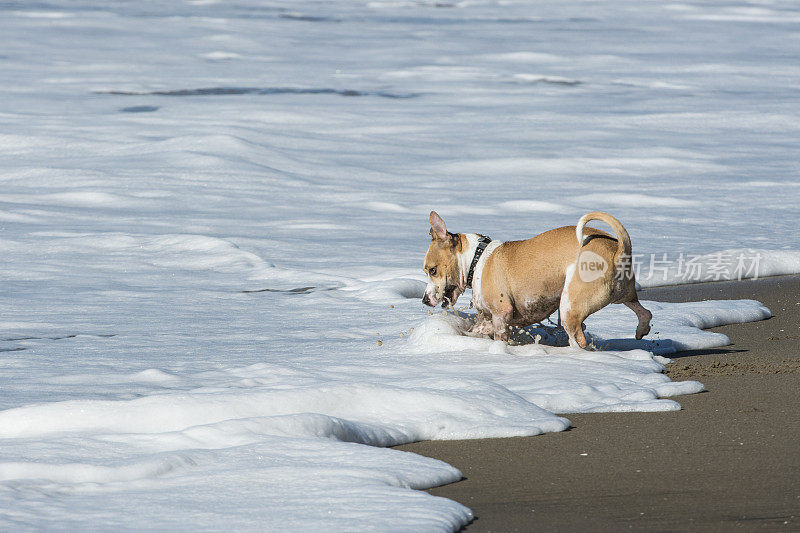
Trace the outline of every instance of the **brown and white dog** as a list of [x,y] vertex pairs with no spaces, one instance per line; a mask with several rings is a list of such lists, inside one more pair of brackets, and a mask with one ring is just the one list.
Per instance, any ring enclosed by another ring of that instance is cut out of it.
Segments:
[[[491,335],[497,340],[508,341],[509,326],[523,327],[542,321],[559,309],[561,322],[569,337],[570,345],[586,348],[587,343],[583,330],[583,323],[586,317],[611,303],[623,303],[637,314],[636,340],[649,334],[652,314],[638,302],[631,262],[631,244],[629,234],[617,219],[603,212],[588,213],[580,219],[577,226],[567,226],[547,231],[533,238],[521,241],[499,242],[477,234],[448,233],[444,220],[435,212],[431,212],[430,219],[432,241],[425,256],[424,269],[429,279],[422,302],[430,306],[453,306],[465,289],[472,287],[473,293],[472,302],[480,315],[472,332]],[[602,231],[584,226],[589,220],[599,220],[608,224],[616,234],[615,238]]]

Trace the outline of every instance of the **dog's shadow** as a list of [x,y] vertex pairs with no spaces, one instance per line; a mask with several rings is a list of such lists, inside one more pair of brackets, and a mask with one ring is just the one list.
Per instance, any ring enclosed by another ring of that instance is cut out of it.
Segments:
[[[512,327],[509,332],[509,345],[520,346],[535,344],[539,344],[556,347],[569,347],[569,338],[564,328],[551,317],[544,322],[534,324],[524,327]],[[594,336],[589,332],[584,330],[588,345],[587,350],[610,351],[627,351],[639,349],[648,351],[654,354],[668,354],[673,353],[677,350],[670,339],[654,339],[616,338],[606,339]],[[455,310],[455,315],[461,319],[464,335],[487,338],[488,336],[470,332],[478,317],[477,313],[470,313],[460,310]]]

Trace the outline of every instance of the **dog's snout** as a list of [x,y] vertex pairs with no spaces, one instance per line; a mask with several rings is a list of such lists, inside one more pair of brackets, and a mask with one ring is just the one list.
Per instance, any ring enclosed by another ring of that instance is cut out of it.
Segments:
[[433,306],[428,293],[423,294],[422,303],[429,306]]

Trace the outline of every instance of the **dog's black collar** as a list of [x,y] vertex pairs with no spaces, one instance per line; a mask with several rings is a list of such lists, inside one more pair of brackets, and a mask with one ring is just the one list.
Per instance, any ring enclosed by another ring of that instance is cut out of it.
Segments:
[[469,269],[467,278],[466,287],[471,289],[475,268],[481,256],[490,242],[492,242],[491,238],[483,235],[478,235],[479,239],[477,247]]

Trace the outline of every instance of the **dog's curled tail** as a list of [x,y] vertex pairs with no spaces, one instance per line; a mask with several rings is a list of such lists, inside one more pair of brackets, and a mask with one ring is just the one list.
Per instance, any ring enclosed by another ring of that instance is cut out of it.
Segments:
[[632,248],[629,234],[619,221],[611,215],[603,212],[590,212],[581,217],[576,228],[576,233],[579,245],[584,246],[584,238],[583,233],[584,227],[590,220],[599,220],[609,225],[617,235],[618,244],[618,248],[615,255],[615,259],[623,255],[630,257]]

